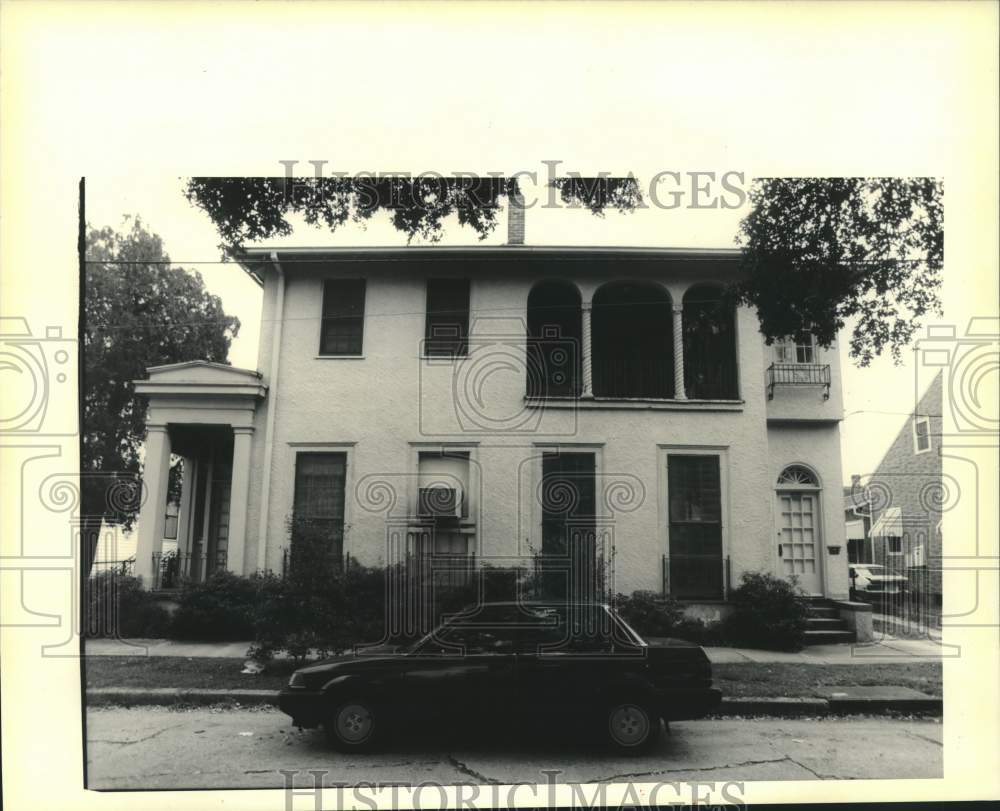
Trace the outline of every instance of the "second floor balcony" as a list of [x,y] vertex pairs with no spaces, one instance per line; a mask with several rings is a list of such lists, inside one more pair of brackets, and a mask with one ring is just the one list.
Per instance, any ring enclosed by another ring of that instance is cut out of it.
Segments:
[[529,295],[527,311],[527,375],[526,392],[529,399],[568,398],[626,400],[700,400],[739,401],[736,352],[735,311],[725,301],[720,288],[697,284],[686,292],[681,303],[674,303],[666,289],[653,282],[610,282],[598,288],[590,302],[584,304],[576,287],[567,281],[547,281],[536,284]]

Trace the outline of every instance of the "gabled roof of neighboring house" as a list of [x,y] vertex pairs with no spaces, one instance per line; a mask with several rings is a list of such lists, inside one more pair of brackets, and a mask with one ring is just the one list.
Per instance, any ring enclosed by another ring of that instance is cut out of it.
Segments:
[[388,246],[366,247],[305,247],[283,248],[260,247],[244,248],[237,260],[242,267],[258,284],[262,284],[262,269],[276,261],[280,264],[289,263],[383,259],[389,261],[401,261],[413,258],[430,258],[458,260],[474,257],[478,260],[560,256],[574,259],[615,258],[634,260],[659,260],[737,262],[743,253],[737,248],[634,247],[624,246],[473,245],[469,246]]
[[934,421],[940,433],[943,388],[942,373],[938,372],[933,378],[922,394],[918,398],[915,406],[906,417],[892,442],[886,450],[876,467],[874,476],[878,476],[885,466],[894,449],[901,443],[906,447],[912,442],[913,423],[915,417],[926,417]]

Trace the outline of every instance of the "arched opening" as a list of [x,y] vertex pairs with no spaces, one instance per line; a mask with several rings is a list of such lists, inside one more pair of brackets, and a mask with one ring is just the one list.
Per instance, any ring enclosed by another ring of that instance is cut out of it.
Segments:
[[606,397],[637,397],[667,399],[674,397],[674,374],[671,301],[669,294],[659,285],[640,282],[614,282],[603,285],[594,295],[592,306],[592,374],[594,395]]
[[560,396],[573,397],[580,395],[582,376],[582,332],[581,297],[575,286],[567,282],[557,281],[545,281],[536,285],[529,294],[527,313],[528,349],[527,396],[542,397]]
[[694,399],[739,399],[736,355],[735,310],[724,298],[722,290],[712,285],[698,285],[688,290],[683,301],[684,376],[687,396]]

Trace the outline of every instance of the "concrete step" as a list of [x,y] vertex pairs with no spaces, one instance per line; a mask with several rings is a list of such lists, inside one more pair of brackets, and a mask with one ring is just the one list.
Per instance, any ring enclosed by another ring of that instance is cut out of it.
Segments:
[[839,617],[831,618],[811,617],[807,619],[806,629],[816,631],[829,630],[834,631],[847,629],[847,625],[845,621]]
[[804,634],[804,645],[810,645],[844,643],[854,643],[857,637],[853,631],[841,630],[806,630]]
[[839,611],[836,607],[830,606],[810,606],[808,610],[811,617],[820,618],[829,618],[834,619],[839,618]]

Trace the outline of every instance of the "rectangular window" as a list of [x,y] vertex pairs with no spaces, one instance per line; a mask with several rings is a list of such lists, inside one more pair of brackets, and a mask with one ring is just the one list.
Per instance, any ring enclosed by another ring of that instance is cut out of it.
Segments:
[[813,334],[808,330],[801,330],[790,338],[775,344],[776,359],[778,363],[803,364],[810,364],[815,363],[815,346]]
[[925,417],[915,416],[913,423],[915,453],[922,453],[929,450],[931,446],[929,418]]
[[903,551],[902,546],[902,538],[900,537],[890,536],[887,538],[888,554],[893,555],[902,555]]
[[345,509],[346,452],[325,453],[302,452],[296,456],[292,532],[292,555],[315,563],[328,561],[338,568],[342,559]]
[[720,599],[724,597],[720,468],[719,457],[714,455],[669,454],[668,459],[669,587],[671,596],[680,599]]
[[468,279],[428,279],[427,284],[427,307],[425,329],[424,355],[437,357],[467,356],[468,346],[470,284]]
[[323,294],[321,338],[319,354],[325,356],[358,356],[362,355],[366,284],[364,279],[325,280]]

